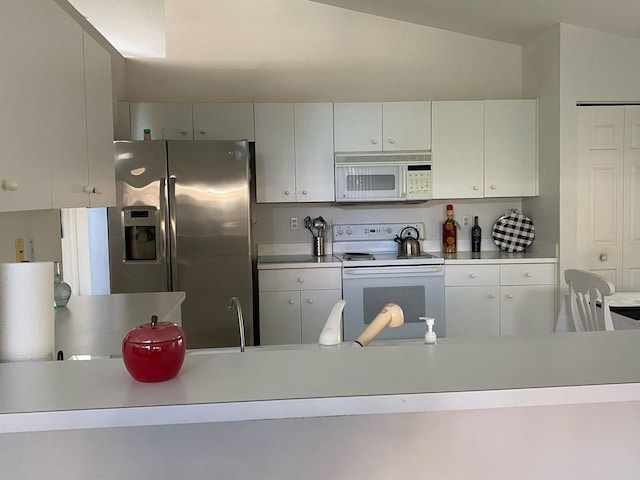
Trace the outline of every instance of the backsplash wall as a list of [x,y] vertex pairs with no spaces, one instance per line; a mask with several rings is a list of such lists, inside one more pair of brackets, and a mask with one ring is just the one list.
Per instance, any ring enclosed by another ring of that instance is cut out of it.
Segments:
[[[446,216],[445,209],[448,203],[453,204],[457,220],[461,223],[462,215],[469,215],[473,222],[473,216],[477,215],[482,229],[482,250],[496,249],[491,238],[491,229],[497,218],[512,208],[522,209],[522,202],[520,198],[507,198],[509,199],[439,200],[413,205],[376,205],[338,206],[330,203],[286,204],[252,204],[252,233],[255,253],[259,244],[275,244],[308,243],[311,254],[311,233],[303,226],[303,218],[307,216],[316,217],[321,215],[330,224],[359,223],[410,223],[421,222],[425,224],[427,243],[435,241],[438,249],[441,241],[441,226]],[[459,249],[470,250],[470,228],[464,228],[459,233]],[[296,232],[290,229],[290,217],[298,217],[299,228]]]

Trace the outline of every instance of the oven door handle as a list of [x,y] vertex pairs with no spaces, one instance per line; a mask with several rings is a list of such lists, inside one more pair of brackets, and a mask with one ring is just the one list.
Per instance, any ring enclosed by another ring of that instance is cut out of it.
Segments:
[[343,276],[362,276],[362,277],[371,275],[382,276],[390,276],[407,275],[418,276],[416,275],[429,276],[444,275],[444,267],[439,265],[438,266],[400,267],[383,267],[343,268]]

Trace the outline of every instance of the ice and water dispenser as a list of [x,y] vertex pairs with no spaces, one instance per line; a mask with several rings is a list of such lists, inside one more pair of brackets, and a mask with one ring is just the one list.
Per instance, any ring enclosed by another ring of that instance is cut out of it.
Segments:
[[156,236],[158,224],[158,211],[156,207],[150,206],[123,207],[124,225],[125,257],[125,261],[157,260],[157,245]]

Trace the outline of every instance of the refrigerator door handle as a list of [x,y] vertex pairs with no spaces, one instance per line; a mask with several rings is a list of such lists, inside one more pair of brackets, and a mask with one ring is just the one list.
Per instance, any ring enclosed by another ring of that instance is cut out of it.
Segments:
[[159,197],[160,213],[160,232],[161,230],[160,241],[160,256],[164,264],[164,276],[163,280],[165,287],[165,291],[172,291],[171,284],[171,263],[167,257],[169,250],[169,242],[167,234],[167,226],[169,223],[168,213],[169,211],[167,197],[167,183],[165,177],[161,177],[160,180]]
[[172,207],[169,210],[169,224],[170,250],[170,260],[167,264],[170,270],[171,286],[171,291],[177,290],[177,235],[176,230],[175,197],[176,179],[174,175],[169,178],[169,183],[168,187],[169,203]]

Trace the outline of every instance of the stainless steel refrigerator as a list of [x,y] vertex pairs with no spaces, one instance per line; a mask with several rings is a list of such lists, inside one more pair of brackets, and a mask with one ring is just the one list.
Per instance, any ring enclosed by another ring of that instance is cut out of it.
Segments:
[[250,243],[249,147],[247,141],[115,141],[117,206],[108,209],[111,293],[185,291],[187,296],[182,306],[182,321],[188,348],[239,346],[240,336],[236,308],[228,309],[230,297],[239,297],[244,316],[245,336],[249,345],[253,337],[252,314],[252,269]]

